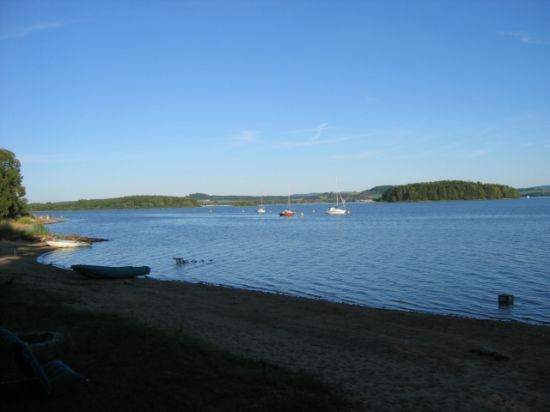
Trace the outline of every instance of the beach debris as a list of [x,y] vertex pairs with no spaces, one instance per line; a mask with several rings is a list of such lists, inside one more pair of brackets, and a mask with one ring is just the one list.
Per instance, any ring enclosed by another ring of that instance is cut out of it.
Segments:
[[209,260],[203,259],[185,259],[181,257],[173,257],[173,258],[175,262],[178,266],[191,263],[193,264],[200,263],[209,263],[213,262],[213,259],[207,259]]
[[53,353],[55,348],[62,344],[65,340],[64,335],[58,332],[48,331],[33,331],[29,332],[16,332],[17,337],[29,345],[31,350],[35,353],[43,354]]
[[[37,361],[30,346],[14,333],[4,328],[0,328],[0,360],[2,364],[9,359],[13,359],[23,374],[27,378],[20,383],[36,381],[39,387],[45,394],[55,396],[67,392],[76,384],[89,381],[84,377],[77,373],[60,360],[53,360],[41,365]],[[40,334],[36,336],[42,337],[46,335]],[[6,385],[14,384],[14,382],[10,382]],[[0,382],[0,386],[5,384]],[[29,386],[30,390],[34,386]]]
[[487,348],[479,348],[471,349],[470,352],[473,353],[478,354],[478,355],[490,357],[498,361],[505,361],[510,360],[510,357],[501,353],[492,350]]
[[498,297],[498,302],[500,306],[509,306],[513,305],[514,301],[514,296],[510,294],[499,294]]
[[177,266],[186,265],[189,263],[207,263],[205,264],[211,263],[215,260],[211,259],[185,259],[181,257],[173,257],[174,261],[175,261]]
[[9,277],[8,279],[0,281],[0,287],[8,286],[12,284],[15,280],[15,277]]

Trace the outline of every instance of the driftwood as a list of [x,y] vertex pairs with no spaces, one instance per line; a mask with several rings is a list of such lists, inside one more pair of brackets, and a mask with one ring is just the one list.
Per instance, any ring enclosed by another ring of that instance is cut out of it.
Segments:
[[495,360],[500,361],[505,361],[510,360],[510,357],[506,355],[500,353],[486,348],[477,348],[475,349],[471,349],[470,352],[483,356],[489,357]]
[[[68,366],[59,360],[52,360],[42,365],[39,364],[33,353],[30,345],[15,334],[8,330],[0,327],[0,393],[3,396],[8,394],[12,391],[22,391],[23,393],[27,390],[41,392],[47,395],[53,396],[60,395],[70,390],[75,385],[87,381],[87,379],[77,373]],[[25,379],[18,381],[14,381],[2,382],[1,372],[9,361],[14,361]]]
[[0,288],[3,287],[8,286],[14,283],[15,279],[15,277],[10,277],[10,278],[3,280],[0,281]]

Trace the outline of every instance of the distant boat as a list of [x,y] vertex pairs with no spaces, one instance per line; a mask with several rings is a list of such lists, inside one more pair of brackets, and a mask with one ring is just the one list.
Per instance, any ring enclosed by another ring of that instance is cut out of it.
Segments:
[[289,190],[288,199],[288,208],[279,213],[280,216],[283,217],[292,217],[296,215],[296,212],[291,210],[290,207],[290,192]]
[[256,213],[261,214],[265,214],[266,212],[266,211],[263,204],[263,197],[261,197],[260,205],[258,207],[256,211]]
[[80,241],[65,239],[57,239],[53,240],[47,240],[46,242],[48,246],[59,248],[70,248],[85,247],[90,246],[92,245],[88,242]]
[[72,265],[71,269],[87,277],[97,279],[119,279],[132,278],[149,274],[151,269],[147,266],[136,267],[130,266],[117,267],[89,265]]
[[[345,201],[342,197],[337,186],[336,197],[336,205],[326,210],[326,213],[330,215],[344,215],[352,213],[350,211],[346,209]],[[343,207],[340,207],[339,203],[341,203]]]

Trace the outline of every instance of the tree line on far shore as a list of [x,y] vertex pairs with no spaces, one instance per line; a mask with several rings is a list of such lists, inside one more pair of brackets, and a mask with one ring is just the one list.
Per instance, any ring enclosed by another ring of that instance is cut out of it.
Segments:
[[480,182],[454,181],[441,181],[394,186],[385,191],[382,195],[381,200],[389,202],[410,201],[429,201],[452,200],[489,200],[507,198],[519,198],[520,194],[517,189],[505,185],[493,184],[485,184]]
[[35,211],[75,210],[98,210],[121,209],[136,209],[159,208],[173,208],[198,207],[201,205],[197,201],[188,197],[165,196],[149,195],[138,195],[104,199],[82,199],[77,201],[37,203],[32,203],[28,205],[29,209]]

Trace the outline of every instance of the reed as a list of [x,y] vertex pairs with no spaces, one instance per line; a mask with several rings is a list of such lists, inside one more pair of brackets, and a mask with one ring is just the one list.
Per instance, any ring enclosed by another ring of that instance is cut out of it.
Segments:
[[16,221],[12,220],[6,220],[0,221],[0,239],[8,239],[15,240],[19,239],[26,240],[34,240],[43,239],[50,236],[51,234],[47,228],[42,223],[37,223],[30,218],[23,218]]

